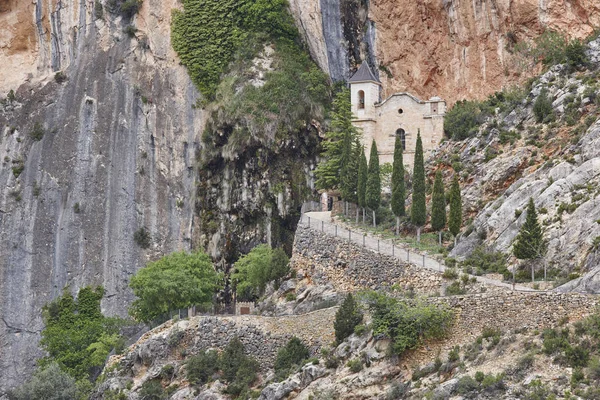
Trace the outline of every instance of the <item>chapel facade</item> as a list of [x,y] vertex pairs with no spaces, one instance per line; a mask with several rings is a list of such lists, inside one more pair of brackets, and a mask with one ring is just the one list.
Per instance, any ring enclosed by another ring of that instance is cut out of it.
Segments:
[[394,94],[381,102],[381,95],[382,83],[375,77],[367,63],[363,63],[349,81],[350,85],[353,123],[362,133],[362,142],[365,147],[366,155],[368,160],[372,142],[375,138],[379,155],[380,165],[384,163],[392,163],[396,136],[400,136],[404,148],[403,157],[404,165],[412,171],[417,134],[420,130],[422,140],[425,160],[429,156],[432,150],[438,146],[443,137],[443,122],[446,109],[446,102],[437,96],[425,101],[421,100],[411,94],[403,92]]

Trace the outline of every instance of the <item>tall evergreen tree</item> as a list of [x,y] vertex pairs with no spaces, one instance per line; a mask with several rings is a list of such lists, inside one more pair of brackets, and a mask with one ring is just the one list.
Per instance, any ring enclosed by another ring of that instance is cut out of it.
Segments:
[[351,134],[348,130],[344,135],[342,147],[342,155],[340,161],[340,168],[339,187],[342,198],[344,201],[344,215],[348,216],[347,215],[348,211],[348,203],[352,184],[350,179],[348,178],[347,174],[350,168],[350,161],[352,154],[352,141]]
[[366,187],[368,172],[368,168],[366,156],[364,151],[364,147],[361,146],[361,151],[359,167],[357,192],[358,198],[358,205],[362,208],[363,220],[363,224],[365,221],[366,194]]
[[435,178],[432,197],[432,216],[431,221],[432,229],[439,232],[439,244],[442,245],[442,231],[446,225],[446,205],[443,181],[441,172],[439,169],[436,173]]
[[363,315],[360,310],[359,307],[351,293],[348,293],[342,304],[336,313],[334,324],[336,343],[340,343],[354,332],[354,328],[363,321]]
[[455,174],[453,180],[450,191],[450,202],[449,219],[448,223],[449,231],[453,234],[454,238],[454,242],[456,246],[456,239],[460,231],[462,224],[462,204],[461,193],[457,174]]
[[[517,259],[521,259],[532,260],[541,258],[544,256],[547,249],[547,244],[543,237],[543,231],[538,221],[534,201],[530,197],[527,209],[526,219],[517,236],[513,245],[513,253]],[[532,263],[532,282],[534,279],[534,267]]]
[[425,179],[424,160],[421,134],[420,136],[420,129],[418,132],[414,159],[413,182],[413,187],[411,211],[411,221],[417,228],[417,242],[420,243],[420,234],[421,228],[426,222],[426,194]]
[[317,188],[325,190],[339,189],[342,166],[342,156],[344,145],[345,134],[350,132],[350,143],[358,133],[357,129],[352,125],[352,115],[349,89],[345,89],[336,94],[332,104],[331,121],[330,127],[325,134],[325,139],[322,145],[324,150],[322,154],[323,160],[317,167],[315,171]]
[[342,172],[340,180],[341,184],[341,194],[346,203],[346,214],[348,211],[348,202],[356,204],[358,200],[357,191],[358,187],[358,172],[360,160],[360,153],[362,149],[360,145],[360,141],[358,135],[354,135],[354,137],[350,144],[349,148],[343,152],[348,154],[347,158],[342,166]]
[[396,235],[399,235],[400,216],[401,217],[406,215],[405,206],[405,199],[406,195],[405,190],[403,156],[403,151],[401,137],[396,134],[395,142],[392,177],[392,193],[391,204],[392,210],[396,218]]
[[376,227],[376,211],[379,207],[381,202],[381,185],[379,163],[379,159],[376,142],[373,140],[371,148],[368,170],[365,199],[367,207],[372,210],[373,220],[373,226]]

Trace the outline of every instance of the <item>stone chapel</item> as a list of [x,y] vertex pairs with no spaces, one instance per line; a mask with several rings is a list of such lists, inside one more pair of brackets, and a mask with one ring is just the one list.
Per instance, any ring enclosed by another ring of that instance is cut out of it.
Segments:
[[404,164],[412,171],[418,129],[421,134],[425,160],[429,156],[432,150],[438,146],[443,137],[443,122],[446,109],[446,102],[438,97],[433,97],[427,101],[423,101],[412,95],[404,92],[394,94],[381,102],[381,94],[382,84],[374,75],[367,63],[363,63],[350,79],[351,101],[353,117],[353,124],[362,131],[362,139],[368,160],[372,142],[375,138],[379,155],[380,163],[392,163],[396,135],[400,136],[404,148],[403,157]]

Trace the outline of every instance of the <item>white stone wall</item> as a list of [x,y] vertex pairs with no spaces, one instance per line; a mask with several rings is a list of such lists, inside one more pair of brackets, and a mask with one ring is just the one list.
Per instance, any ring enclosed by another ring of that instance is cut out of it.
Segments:
[[[412,170],[417,133],[420,129],[426,160],[431,151],[437,147],[443,137],[443,118],[446,108],[445,101],[422,101],[406,93],[395,94],[383,102],[372,107],[370,102],[374,95],[373,86],[378,90],[378,86],[372,83],[351,84],[353,114],[358,117],[354,122],[355,126],[362,130],[362,139],[368,159],[372,140],[375,139],[380,157],[380,164],[393,162],[393,156],[396,130],[404,129],[406,136],[406,149],[403,154],[404,164],[408,169]],[[365,90],[365,110],[358,109],[359,90]]]

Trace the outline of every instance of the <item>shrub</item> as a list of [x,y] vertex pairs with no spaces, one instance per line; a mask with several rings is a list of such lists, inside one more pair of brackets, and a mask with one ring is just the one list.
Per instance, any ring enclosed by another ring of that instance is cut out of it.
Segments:
[[12,392],[9,397],[12,400],[53,400],[74,399],[78,398],[75,379],[66,373],[62,371],[57,363],[51,363],[44,368],[40,368],[34,373],[32,378]]
[[145,400],[163,400],[168,398],[159,380],[150,380],[145,382],[141,387],[140,392],[140,396]]
[[600,359],[597,357],[593,357],[588,363],[588,374],[589,378],[594,380],[595,381],[599,381],[600,379]]
[[268,282],[275,281],[275,285],[278,286],[281,279],[289,274],[289,260],[283,249],[271,249],[267,244],[261,244],[252,249],[249,253],[241,257],[234,265],[235,270],[232,276],[232,282],[239,300],[249,301],[255,300],[263,294]]
[[309,350],[297,337],[293,337],[286,345],[278,351],[274,366],[274,369],[278,379],[281,380],[285,379],[288,375],[293,366],[301,366],[305,360],[309,358]]
[[456,270],[453,268],[446,268],[441,276],[445,279],[453,280],[458,278],[458,274]]
[[137,14],[142,3],[142,0],[125,0],[120,6],[120,11],[121,15],[125,18],[130,18]]
[[173,348],[177,346],[183,338],[185,333],[177,328],[174,328],[169,335],[167,339],[167,343],[170,348]]
[[476,134],[479,127],[491,113],[491,109],[482,102],[462,100],[456,103],[453,108],[446,113],[444,120],[444,131],[447,137],[457,140],[463,140]]
[[94,8],[95,18],[98,19],[102,19],[103,17],[103,6],[100,0],[95,0]]
[[389,297],[384,294],[375,292],[370,292],[364,295],[372,315],[372,326],[374,335],[383,335],[392,339],[394,353],[400,354],[409,349],[414,349],[425,340],[443,338],[448,333],[453,321],[453,313],[447,308],[429,304],[410,304]]
[[466,290],[461,284],[458,280],[454,282],[445,288],[445,295],[448,296],[457,295],[461,295],[466,294]]
[[577,68],[585,66],[589,61],[586,54],[586,48],[584,44],[580,40],[574,39],[567,45],[565,49],[565,53],[566,61],[569,66],[573,68]]
[[506,256],[502,253],[482,245],[475,248],[473,251],[462,263],[463,268],[468,272],[473,272],[479,270],[483,271],[485,273],[504,273],[507,271],[506,264]]
[[193,384],[203,384],[207,382],[211,376],[219,371],[219,357],[217,352],[213,350],[209,350],[196,356],[189,357],[186,363],[186,379]]
[[360,372],[363,368],[363,365],[361,360],[359,359],[354,359],[349,361],[348,361],[347,365],[350,370],[352,373],[356,373]]
[[365,334],[367,332],[367,328],[364,324],[360,324],[354,327],[354,334],[358,335],[356,336],[361,336]]
[[451,350],[448,355],[448,362],[452,362],[459,361],[460,359],[459,350],[459,346],[454,346]]
[[539,123],[543,122],[553,111],[552,106],[552,100],[549,95],[547,89],[542,89],[534,104],[533,109],[534,113],[536,117],[536,121]]
[[363,314],[361,313],[355,300],[351,293],[348,293],[341,306],[336,313],[334,324],[336,343],[340,343],[354,332],[355,327],[362,323],[363,319]]
[[57,73],[56,71],[54,78],[56,82],[60,84],[61,83],[65,82],[67,80],[67,76],[62,71],[58,71]]
[[467,375],[460,378],[455,388],[455,393],[462,395],[466,395],[479,389],[479,385],[476,380],[471,377]]
[[130,286],[137,299],[133,302],[129,312],[137,321],[149,322],[173,310],[187,308],[193,305],[206,305],[211,304],[214,292],[221,287],[221,279],[222,275],[216,272],[208,255],[200,251],[195,253],[175,252],[149,264],[144,268],[140,269],[130,280]]
[[45,131],[41,123],[37,122],[36,122],[31,132],[30,133],[30,137],[35,141],[41,141],[45,133]]
[[570,366],[575,367],[586,367],[589,361],[589,351],[582,346],[568,346],[565,350],[565,355]]
[[133,25],[127,25],[123,30],[123,32],[129,36],[131,38],[135,37],[137,32],[137,28]]
[[144,249],[146,249],[150,247],[151,242],[151,238],[150,234],[146,228],[145,227],[142,227],[135,231],[133,237],[136,244],[140,247]]
[[478,371],[475,374],[475,380],[480,383],[484,380],[485,376],[484,372]]

